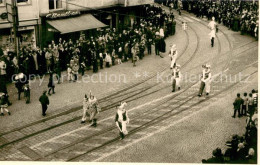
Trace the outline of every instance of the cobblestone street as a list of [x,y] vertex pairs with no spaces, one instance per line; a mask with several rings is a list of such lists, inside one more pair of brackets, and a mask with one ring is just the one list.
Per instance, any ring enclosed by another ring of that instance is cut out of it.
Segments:
[[[246,117],[238,118],[232,118],[233,112],[233,103],[237,93],[249,92],[253,89],[258,89],[258,42],[253,37],[235,32],[220,24],[215,40],[215,46],[211,48],[209,35],[208,20],[204,18],[198,18],[193,14],[183,11],[181,16],[174,10],[175,19],[177,23],[175,35],[166,38],[166,52],[161,54],[163,58],[156,56],[154,45],[152,49],[152,54],[148,55],[146,49],[144,58],[136,63],[136,67],[129,61],[109,68],[105,68],[96,73],[91,70],[84,72],[90,82],[83,82],[85,77],[79,76],[79,82],[69,82],[65,77],[61,84],[56,84],[55,93],[49,97],[50,103],[46,117],[42,116],[39,100],[43,90],[47,90],[48,86],[49,75],[44,76],[43,79],[36,78],[30,81],[31,93],[31,103],[26,105],[23,95],[21,100],[17,100],[17,90],[14,84],[8,84],[8,91],[12,105],[8,108],[12,115],[1,116],[0,123],[2,128],[0,132],[0,160],[5,161],[61,161],[84,162],[119,162],[164,163],[201,163],[202,159],[210,158],[213,150],[219,147],[223,150],[227,148],[225,144],[234,134],[242,135],[245,131]],[[96,128],[89,126],[88,119],[85,124],[81,124],[82,112],[82,104],[85,94],[89,94],[90,91],[98,99],[101,109],[97,120],[98,124]],[[169,51],[172,44],[176,44],[179,55],[177,60],[184,78],[182,82],[180,91],[172,93],[172,83],[168,80],[171,73]],[[114,120],[118,103],[126,101],[130,122],[127,126],[129,134],[121,141]],[[200,85],[201,66],[207,63],[211,65],[212,77],[211,91],[209,96],[197,97]],[[187,22],[188,29],[183,31],[182,22]],[[162,6],[164,10],[169,14],[169,7]],[[67,72],[62,72],[63,77],[67,76]]]

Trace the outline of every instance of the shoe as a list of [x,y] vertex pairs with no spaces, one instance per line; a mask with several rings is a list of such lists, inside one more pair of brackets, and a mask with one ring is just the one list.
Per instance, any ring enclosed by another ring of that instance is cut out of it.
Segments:
[[178,87],[178,91],[179,90],[182,88]]
[[199,94],[198,93],[198,97],[201,97],[203,95]]
[[4,113],[1,113],[0,115],[3,116],[4,116]]
[[55,94],[55,92],[52,93]]
[[11,114],[9,111],[8,113],[9,117]]
[[206,96],[210,95],[208,94],[210,93],[206,93]]
[[42,114],[42,116],[46,116],[46,114]]
[[175,90],[172,90],[172,92],[175,92]]
[[232,118],[235,118],[235,116],[232,116]]
[[81,124],[84,124],[85,122],[86,121],[81,121]]

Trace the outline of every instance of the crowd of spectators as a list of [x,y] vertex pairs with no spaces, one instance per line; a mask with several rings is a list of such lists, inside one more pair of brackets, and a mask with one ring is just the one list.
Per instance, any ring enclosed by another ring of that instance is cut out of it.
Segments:
[[[233,135],[231,139],[230,140],[226,142],[226,146],[228,147],[224,153],[223,154],[221,148],[216,148],[212,153],[212,157],[208,159],[204,159],[203,158],[202,163],[213,163],[218,164],[216,163],[238,164],[256,164],[257,162],[257,138],[258,116],[258,110],[257,112],[258,106],[258,94],[257,90],[252,90],[252,93],[249,94],[249,98],[244,93],[244,97],[240,100],[245,100],[239,105],[234,105],[234,109],[236,106],[240,107],[238,112],[240,113],[239,117],[243,116],[243,109],[245,108],[247,116],[246,123],[246,130],[244,135],[242,136],[237,135]],[[246,104],[245,102],[246,99]]]
[[258,26],[259,22],[258,19],[259,12],[258,5],[258,1],[252,2],[254,1],[247,1],[239,0],[235,1],[231,0],[223,0],[219,1],[207,0],[202,1],[194,0],[186,0],[182,2],[183,6],[183,9],[193,13],[198,17],[202,17],[206,16],[209,20],[213,17],[215,17],[215,19],[219,24],[222,23],[230,29],[234,30],[235,31],[241,31],[241,34],[248,34],[254,36],[257,40],[258,38]]
[[[144,15],[141,17],[137,16],[133,26],[118,30],[114,28],[110,29],[106,28],[98,29],[90,36],[80,35],[79,39],[75,41],[59,38],[50,42],[47,47],[42,48],[30,46],[20,48],[18,57],[6,48],[0,46],[0,93],[7,93],[6,86],[7,82],[15,81],[18,92],[18,99],[20,99],[20,95],[24,90],[25,85],[28,84],[29,79],[38,76],[42,77],[46,74],[54,75],[58,79],[58,83],[60,83],[61,71],[68,71],[68,81],[77,81],[79,72],[83,75],[85,74],[85,70],[93,69],[95,73],[104,68],[104,66],[109,67],[116,64],[121,64],[122,62],[131,61],[135,64],[136,61],[144,58],[145,49],[147,49],[148,54],[152,54],[152,45],[155,45],[156,56],[161,54],[158,52],[165,52],[166,45],[164,40],[168,36],[175,34],[175,27],[174,14],[167,14],[161,7],[152,5],[143,5]],[[49,80],[49,88],[54,90],[53,78]],[[21,79],[25,79],[27,80],[21,83]]]

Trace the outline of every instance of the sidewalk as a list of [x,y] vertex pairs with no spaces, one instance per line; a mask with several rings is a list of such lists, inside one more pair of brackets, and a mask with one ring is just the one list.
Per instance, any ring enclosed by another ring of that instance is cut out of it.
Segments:
[[[93,74],[92,70],[86,72],[83,80],[81,76],[79,76],[80,82],[70,83],[66,80],[66,72],[62,73],[65,81],[61,84],[56,84],[55,90],[56,94],[49,96],[50,101],[50,105],[47,112],[47,117],[63,112],[68,109],[81,106],[85,94],[89,94],[89,90],[99,99],[135,83],[147,78],[160,70],[169,64],[168,52],[169,46],[173,41],[176,42],[181,43],[178,47],[179,50],[184,49],[185,43],[184,33],[178,24],[176,27],[176,34],[167,38],[166,41],[166,53],[162,54],[165,58],[160,58],[159,56],[155,56],[154,51],[154,46],[152,49],[152,55],[145,55],[144,59],[137,62],[137,66],[133,68],[133,65],[130,61],[125,63],[101,70],[97,73]],[[21,101],[18,101],[17,97],[17,90],[13,84],[8,84],[8,90],[10,97],[10,101],[14,104],[8,108],[12,114],[10,116],[6,115],[1,118],[0,123],[2,127],[2,132],[22,126],[31,122],[40,120],[43,118],[41,114],[41,106],[38,100],[42,93],[42,91],[47,89],[48,80],[48,76],[45,76],[43,80],[38,79],[31,81],[31,104],[25,104],[25,100],[22,93]],[[97,83],[96,81],[100,79]]]

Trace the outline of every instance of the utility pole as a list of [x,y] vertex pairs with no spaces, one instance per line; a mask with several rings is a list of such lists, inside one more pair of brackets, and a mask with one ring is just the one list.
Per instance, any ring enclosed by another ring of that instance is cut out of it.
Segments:
[[[14,46],[15,53],[18,57],[19,47],[18,34],[19,21],[18,14],[18,10],[16,0],[11,0],[6,2],[6,7],[8,15],[8,21],[13,24],[13,28],[12,29],[14,36],[14,42],[15,48]],[[12,31],[11,34],[12,36]]]
[[13,27],[14,35],[15,49],[15,53],[18,58],[19,52],[19,41],[17,35],[18,37],[18,29],[19,25],[18,10],[16,0],[12,0],[12,4],[13,16],[12,14],[13,18]]

